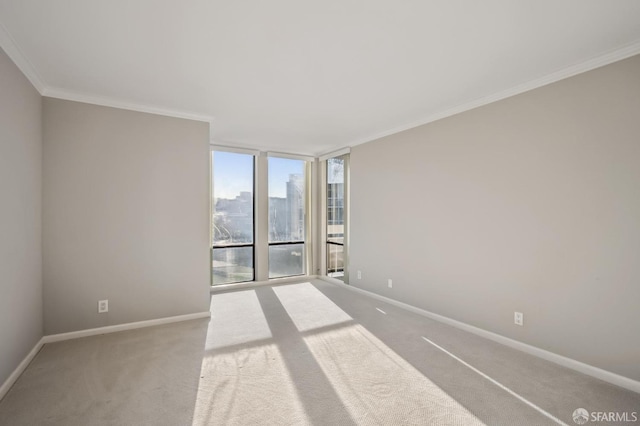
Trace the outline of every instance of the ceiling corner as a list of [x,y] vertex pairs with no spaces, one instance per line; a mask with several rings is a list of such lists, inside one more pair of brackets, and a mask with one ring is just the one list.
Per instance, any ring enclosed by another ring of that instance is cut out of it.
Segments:
[[21,51],[13,38],[2,24],[0,22],[0,46],[40,94],[42,95],[46,89],[46,85],[40,77],[31,63]]

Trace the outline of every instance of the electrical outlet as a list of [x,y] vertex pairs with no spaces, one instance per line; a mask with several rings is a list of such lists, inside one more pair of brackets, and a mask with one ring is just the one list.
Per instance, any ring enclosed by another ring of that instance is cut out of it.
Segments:
[[108,311],[108,300],[102,300],[98,301],[98,313],[107,313]]
[[388,279],[388,287],[391,288],[393,287],[392,279]]
[[359,269],[357,272],[357,279],[362,279],[362,273]]
[[519,326],[523,326],[523,313],[519,312],[514,312],[514,323]]

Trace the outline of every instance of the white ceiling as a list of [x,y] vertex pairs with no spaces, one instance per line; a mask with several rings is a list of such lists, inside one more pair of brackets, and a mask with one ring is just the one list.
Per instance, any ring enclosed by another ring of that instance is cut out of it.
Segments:
[[364,142],[521,91],[640,52],[640,0],[402,0],[317,0],[226,1],[214,0],[0,0],[0,44],[44,95],[202,119],[213,119],[212,140],[217,144],[305,154],[316,154]]

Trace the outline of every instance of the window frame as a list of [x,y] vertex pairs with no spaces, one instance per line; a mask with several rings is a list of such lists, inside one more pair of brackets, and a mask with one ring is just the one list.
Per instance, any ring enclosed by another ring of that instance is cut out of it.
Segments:
[[[310,214],[309,210],[311,209],[309,203],[311,195],[310,187],[311,177],[311,164],[315,159],[305,156],[269,152],[267,155],[267,163],[270,158],[278,158],[282,159],[302,161],[303,167],[303,183],[302,187],[304,192],[301,202],[303,209],[303,216],[301,220],[303,228],[303,236],[302,240],[271,241],[267,234],[267,275],[269,280],[305,276],[309,274],[310,266],[308,260],[310,255],[309,244],[309,238],[310,230],[309,222]],[[302,273],[298,274],[272,276],[271,271],[271,247],[282,246],[286,245],[295,246],[302,246]],[[269,226],[271,206],[270,203],[269,189],[267,184],[267,207],[268,213],[267,222],[267,226]],[[267,166],[267,183],[269,179],[269,169]]]
[[[320,266],[323,275],[340,281],[349,285],[349,184],[350,162],[350,149],[344,149],[321,157],[322,165],[321,210],[322,209],[321,237],[322,259]],[[335,216],[330,222],[329,205],[329,196],[332,195],[329,185],[329,159],[343,159],[343,190],[342,219],[343,225],[342,242],[336,241],[337,238],[332,236],[329,232],[329,225],[335,225]],[[340,270],[331,268],[330,253],[331,247],[341,246],[343,249],[343,265],[342,269],[343,275],[339,277],[331,275]]]
[[[257,226],[257,215],[256,211],[257,203],[256,191],[257,171],[257,158],[259,154],[257,151],[210,145],[209,155],[210,171],[210,235],[209,241],[210,243],[210,286],[215,287],[223,285],[231,285],[257,281],[256,280],[257,275],[256,270],[256,256],[257,246],[256,242]],[[252,243],[238,243],[219,245],[215,244],[213,232],[214,227],[213,223],[215,214],[215,200],[214,195],[215,191],[214,172],[214,152],[221,152],[246,155],[250,155],[252,158],[252,237]],[[217,250],[239,248],[245,248],[252,247],[252,278],[247,280],[219,283],[214,283],[213,260],[214,252]]]

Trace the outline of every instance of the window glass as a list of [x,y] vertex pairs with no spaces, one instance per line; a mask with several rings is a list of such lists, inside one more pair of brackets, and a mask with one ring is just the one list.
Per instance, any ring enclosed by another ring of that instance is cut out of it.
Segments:
[[304,250],[305,230],[305,177],[306,161],[298,160],[270,157],[268,165],[269,183],[269,277],[272,278],[304,274],[305,256]]
[[327,197],[326,204],[327,208],[326,217],[327,247],[326,245],[327,268],[327,275],[341,280],[344,275],[344,237],[345,181],[344,177],[345,163],[344,157],[338,157],[327,159],[327,184],[326,191]]
[[212,186],[213,190],[212,209],[212,280],[212,285],[248,281],[254,280],[254,155],[214,151],[212,155]]

